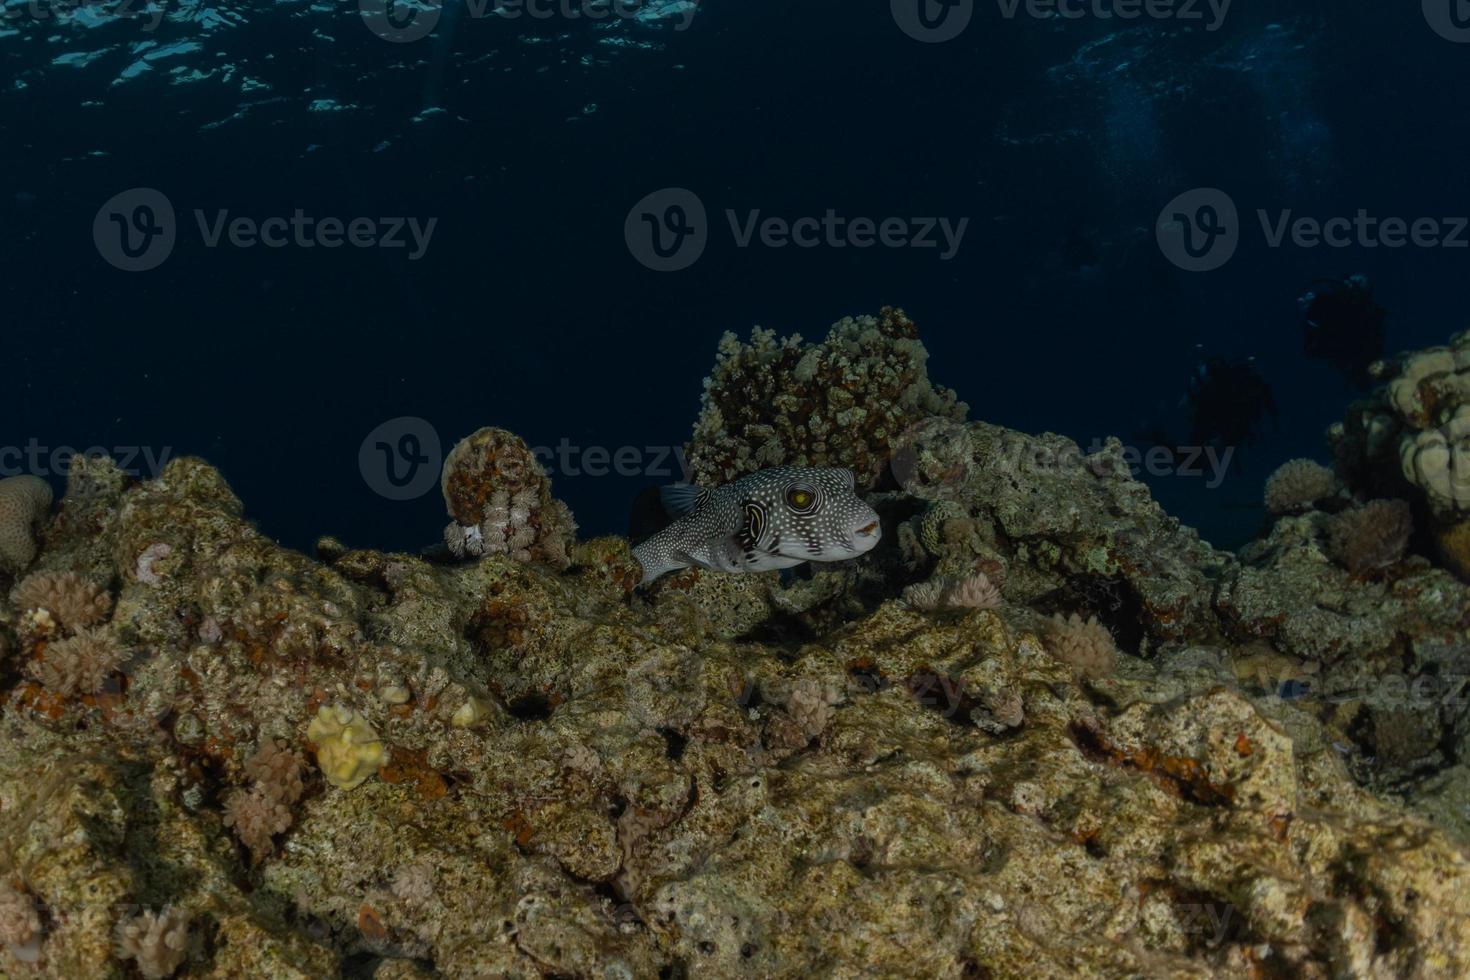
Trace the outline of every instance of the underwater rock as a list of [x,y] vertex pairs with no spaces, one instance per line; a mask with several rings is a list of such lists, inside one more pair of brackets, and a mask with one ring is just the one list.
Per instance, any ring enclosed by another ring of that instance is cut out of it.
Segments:
[[506,430],[488,427],[476,431],[455,446],[445,460],[441,482],[443,494],[452,522],[445,528],[445,544],[456,558],[506,554],[520,561],[540,561],[562,570],[570,565],[570,551],[575,542],[576,525],[566,504],[552,497],[550,481],[524,441]]
[[[187,971],[202,976],[320,977],[351,963],[378,976],[1329,975],[1349,964],[1367,975],[1460,976],[1470,969],[1470,867],[1461,843],[1396,803],[1359,787],[1336,751],[1335,734],[1303,706],[1122,653],[1107,676],[1078,677],[1039,636],[1043,615],[1016,603],[1099,567],[1125,584],[1137,579],[1138,611],[1169,592],[1151,591],[1130,561],[1153,541],[1156,562],[1178,565],[1159,589],[1181,589],[1232,567],[1172,524],[1125,479],[1080,459],[1040,477],[1035,494],[977,465],[967,502],[922,537],[972,563],[982,550],[1006,565],[1007,603],[935,614],[906,609],[895,597],[841,622],[812,621],[803,640],[771,628],[813,600],[775,577],[682,573],[630,602],[626,544],[579,546],[577,567],[565,573],[496,555],[470,565],[437,566],[406,555],[343,554],[329,567],[278,547],[246,525],[216,477],[195,460],[171,478],[123,489],[109,518],[106,551],[122,591],[108,628],[139,655],[113,694],[55,695],[9,679],[0,728],[0,859],[44,926],[30,963],[5,964],[53,977],[117,975],[119,935],[161,935],[159,971],[188,935]],[[227,800],[266,785],[292,799],[290,824],[250,854],[225,833]],[[87,569],[98,552],[82,535],[41,556],[45,569]],[[976,424],[971,427],[979,463],[1005,445],[1060,446]],[[356,785],[350,793],[323,788],[290,747],[315,741],[324,774]],[[353,725],[376,739],[354,743],[352,773],[321,748]],[[162,541],[173,548],[150,583],[134,575],[138,555]],[[180,929],[134,928],[140,915],[167,907]],[[360,780],[360,744],[376,745],[376,778]],[[751,592],[731,620],[732,586]],[[14,622],[15,606],[0,602],[0,620]]]
[[933,386],[927,374],[928,353],[918,339],[917,327],[901,310],[886,307],[876,316],[849,317],[833,325],[823,343],[806,345],[799,334],[778,340],[774,331],[755,328],[748,344],[727,332],[719,344],[717,361],[705,383],[701,411],[686,453],[692,482],[716,487],[763,468],[780,465],[841,466],[853,470],[859,490],[870,489],[888,465],[906,429],[932,418],[962,420],[968,411],[952,390]]

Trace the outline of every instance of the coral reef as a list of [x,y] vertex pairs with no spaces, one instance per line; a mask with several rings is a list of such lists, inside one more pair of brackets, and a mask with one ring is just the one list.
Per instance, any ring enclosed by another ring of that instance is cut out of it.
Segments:
[[444,498],[452,521],[445,529],[444,542],[454,557],[478,557],[484,555],[509,555],[520,561],[539,561],[564,570],[570,563],[569,551],[574,544],[576,525],[566,504],[552,497],[550,481],[523,440],[505,430],[489,427],[480,429],[457,444],[445,459],[441,481]]
[[799,334],[779,340],[773,331],[756,328],[747,344],[728,332],[719,343],[717,362],[705,384],[701,411],[686,453],[692,481],[714,487],[756,470],[777,465],[844,466],[854,471],[859,489],[868,490],[885,470],[906,430],[931,418],[962,420],[968,411],[951,390],[932,386],[927,373],[928,357],[913,322],[900,309],[884,308],[878,316],[849,317],[833,325],[822,344],[804,344]]
[[1297,513],[1309,509],[1318,502],[1330,497],[1338,492],[1339,484],[1332,470],[1310,459],[1293,459],[1282,465],[1267,480],[1264,493],[1266,507],[1273,514]]
[[[37,561],[38,572],[109,586],[115,607],[105,623],[40,630],[25,588],[0,596],[0,636],[16,668],[0,676],[0,968],[6,975],[441,978],[562,976],[1443,977],[1470,975],[1470,774],[1466,699],[1417,682],[1470,676],[1470,588],[1420,554],[1401,554],[1403,506],[1347,477],[1356,507],[1284,513],[1238,557],[1217,552],[1167,516],[1130,474],[1116,442],[1089,456],[1058,435],[1031,436],[939,414],[942,424],[904,424],[904,490],[874,493],[885,542],[862,560],[795,579],[684,570],[644,595],[626,541],[562,538],[565,562],[506,550],[463,563],[322,544],[313,560],[262,537],[219,474],[198,459],[172,459],[156,479],[133,484],[105,460],[79,461]],[[550,492],[509,434],[487,437],[445,474],[455,524],[480,528],[499,493]],[[125,673],[33,680],[82,640],[134,652]],[[846,415],[841,437],[852,447],[869,438],[864,415]],[[812,360],[817,377],[837,345]]]
[[1392,361],[1373,365],[1372,375],[1383,384],[1367,399],[1351,405],[1343,422],[1334,425],[1328,433],[1342,474],[1352,489],[1365,496],[1411,499],[1423,509],[1443,560],[1465,578],[1470,578],[1470,441],[1470,333],[1452,336],[1448,345],[1404,354]]
[[15,574],[24,570],[34,561],[38,547],[37,536],[39,527],[48,515],[53,499],[53,492],[49,483],[38,477],[27,475],[0,478],[0,571]]

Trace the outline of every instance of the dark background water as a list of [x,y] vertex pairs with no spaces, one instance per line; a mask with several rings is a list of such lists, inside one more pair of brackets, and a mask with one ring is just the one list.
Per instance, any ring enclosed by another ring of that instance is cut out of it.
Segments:
[[[111,82],[134,57],[120,49],[82,70],[49,65],[59,53],[118,41],[117,31],[26,30],[0,39],[0,142],[5,394],[3,445],[129,447],[203,455],[221,468],[263,530],[299,548],[326,532],[358,545],[415,549],[436,539],[445,520],[437,490],[408,503],[380,497],[358,471],[358,446],[377,424],[402,415],[429,419],[446,446],[483,424],[506,426],[536,445],[668,447],[687,439],[720,334],[758,324],[818,340],[838,317],[901,304],[919,321],[935,380],[958,390],[977,419],[1076,437],[1131,436],[1152,421],[1185,428],[1180,399],[1200,352],[1253,356],[1276,390],[1280,422],[1239,454],[1223,486],[1180,475],[1151,481],[1168,508],[1228,546],[1256,529],[1261,480],[1286,457],[1327,455],[1321,434],[1353,394],[1331,368],[1304,358],[1295,299],[1315,277],[1366,273],[1389,312],[1389,350],[1434,344],[1462,326],[1466,250],[1268,248],[1253,216],[1256,207],[1308,215],[1454,216],[1470,213],[1463,172],[1467,135],[1461,92],[1470,51],[1429,31],[1418,4],[1238,1],[1215,33],[1163,23],[1005,21],[984,3],[966,34],[944,45],[917,44],[897,30],[886,3],[707,1],[688,32],[631,32],[665,47],[608,54],[591,25],[462,21],[437,69],[430,42],[408,53],[364,31],[353,7],[270,9],[169,65],[248,63],[274,88],[239,121],[200,131],[247,101],[235,86],[172,85],[162,69],[128,85]],[[244,214],[438,218],[427,255],[410,263],[402,250],[206,249],[193,229],[193,208]],[[961,252],[947,263],[930,250],[737,248],[724,224],[725,208],[780,216],[969,217]],[[1220,271],[1192,275],[1169,265],[1153,242],[1153,224],[1167,200],[1199,185],[1226,188],[1248,220],[1239,254]],[[691,269],[662,275],[639,266],[624,243],[623,222],[635,200],[668,185],[694,189],[715,219],[710,248]],[[106,265],[92,242],[92,217],[110,196],[137,185],[162,189],[181,215],[180,243],[160,268],[130,275]],[[632,495],[657,479],[555,475],[586,533],[622,532]],[[316,97],[359,108],[308,112]],[[448,110],[415,123],[426,103]]]

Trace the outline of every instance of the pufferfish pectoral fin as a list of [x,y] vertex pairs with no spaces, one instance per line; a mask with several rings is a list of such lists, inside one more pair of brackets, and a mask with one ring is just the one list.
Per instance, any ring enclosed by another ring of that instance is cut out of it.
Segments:
[[757,572],[787,568],[804,563],[807,559],[787,556],[758,549],[749,549],[739,533],[712,542],[709,551],[711,560],[709,566],[722,571],[742,573]]
[[660,501],[669,516],[676,519],[699,509],[709,497],[711,491],[693,484],[677,483],[659,488]]

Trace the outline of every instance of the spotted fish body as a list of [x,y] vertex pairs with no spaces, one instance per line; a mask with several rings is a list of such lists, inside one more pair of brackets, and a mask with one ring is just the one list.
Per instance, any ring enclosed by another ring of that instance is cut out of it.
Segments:
[[847,469],[790,466],[764,469],[712,490],[679,483],[661,490],[661,499],[675,522],[632,550],[644,570],[644,585],[666,573],[691,566],[740,573],[786,568],[808,561],[827,562],[851,559],[875,547],[881,536],[878,514],[855,494],[853,474]]

